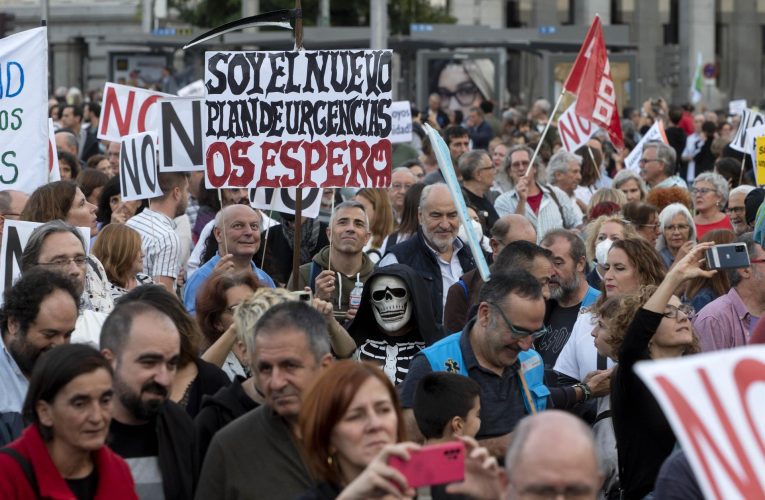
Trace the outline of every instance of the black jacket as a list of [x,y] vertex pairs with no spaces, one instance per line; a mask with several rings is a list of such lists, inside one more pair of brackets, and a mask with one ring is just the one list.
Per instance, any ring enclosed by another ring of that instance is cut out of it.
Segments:
[[193,498],[193,494],[199,474],[200,463],[195,444],[193,422],[182,407],[168,400],[156,420],[156,430],[159,450],[158,463],[163,480],[164,495],[167,500]]
[[196,357],[194,361],[197,367],[198,373],[189,388],[187,403],[185,408],[191,418],[194,419],[201,408],[203,396],[212,395],[218,392],[222,388],[230,385],[230,380],[223,370],[214,365]]
[[[443,289],[441,271],[434,252],[427,244],[421,228],[418,228],[417,234],[406,241],[392,247],[389,252],[395,255],[398,263],[405,264],[411,267],[424,279],[427,292],[431,300],[433,315],[439,327],[442,323],[443,313],[443,298],[447,291]],[[463,274],[475,268],[475,263],[469,247],[466,245],[457,253]]]

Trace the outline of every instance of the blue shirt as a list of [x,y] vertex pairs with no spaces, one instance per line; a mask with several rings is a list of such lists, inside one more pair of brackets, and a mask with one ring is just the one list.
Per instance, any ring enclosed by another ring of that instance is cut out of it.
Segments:
[[[195,313],[195,303],[198,290],[209,277],[212,273],[215,266],[221,257],[217,254],[192,274],[185,286],[183,298],[186,309],[191,313]],[[271,288],[275,288],[275,285],[271,277],[251,262],[252,271],[256,274],[259,280]]]
[[29,383],[27,379],[23,374],[13,358],[6,348],[4,342],[0,339],[0,413],[21,413],[22,408],[27,392]]

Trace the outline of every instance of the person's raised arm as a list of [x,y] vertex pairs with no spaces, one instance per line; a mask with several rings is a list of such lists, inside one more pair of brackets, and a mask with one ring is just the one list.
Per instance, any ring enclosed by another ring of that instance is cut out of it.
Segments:
[[713,270],[706,270],[700,267],[704,260],[704,252],[715,244],[713,242],[705,242],[697,245],[690,250],[680,261],[676,261],[674,266],[670,269],[665,278],[643,307],[646,310],[658,313],[664,313],[667,304],[678,287],[688,280],[697,277],[710,278],[715,275],[717,271]]

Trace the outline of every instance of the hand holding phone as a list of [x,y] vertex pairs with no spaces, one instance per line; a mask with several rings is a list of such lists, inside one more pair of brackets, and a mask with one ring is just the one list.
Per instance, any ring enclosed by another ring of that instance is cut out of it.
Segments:
[[412,488],[463,481],[465,473],[465,445],[461,441],[425,446],[415,451],[411,451],[409,461],[396,456],[388,457],[388,465],[402,473],[407,480],[408,485]]

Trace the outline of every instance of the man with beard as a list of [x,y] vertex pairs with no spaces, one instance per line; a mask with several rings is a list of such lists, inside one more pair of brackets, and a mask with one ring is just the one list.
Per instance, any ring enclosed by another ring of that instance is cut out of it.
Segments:
[[70,280],[57,273],[40,268],[27,272],[5,295],[3,307],[0,311],[0,325],[2,329],[2,337],[0,357],[0,447],[8,444],[19,436],[24,426],[21,413],[28,388],[28,381],[37,360],[42,353],[54,347],[68,343],[75,326],[78,315],[79,294]]
[[541,241],[541,246],[552,253],[553,272],[549,283],[550,295],[547,305],[545,323],[548,328],[547,334],[535,342],[535,347],[544,360],[547,386],[555,385],[556,378],[552,370],[558,355],[567,341],[581,308],[590,307],[601,293],[588,285],[586,278],[586,251],[584,243],[577,235],[568,230],[559,229],[548,232]]
[[109,447],[127,461],[134,479],[138,496],[142,499],[192,499],[197,472],[193,424],[183,408],[169,400],[169,392],[175,377],[180,354],[180,334],[169,316],[144,301],[132,301],[119,304],[109,316],[103,327],[100,340],[102,353],[110,362],[114,371],[113,419],[110,426]]
[[144,255],[143,273],[152,277],[155,283],[163,285],[171,292],[175,292],[175,282],[181,268],[181,241],[175,230],[175,223],[173,219],[185,213],[189,198],[189,176],[185,173],[160,173],[157,180],[162,191],[162,196],[149,200],[149,207],[127,221],[126,225],[137,231],[141,237],[141,244]]
[[729,216],[731,224],[736,235],[739,236],[754,229],[747,223],[745,200],[748,194],[757,188],[749,185],[741,185],[731,190],[729,194],[728,202],[726,211]]
[[416,270],[425,281],[428,294],[431,299],[432,307],[436,321],[439,325],[443,322],[444,308],[448,290],[463,274],[475,268],[475,263],[469,248],[457,236],[460,224],[455,203],[446,184],[439,183],[426,186],[422,192],[418,212],[420,226],[413,237],[393,247],[388,254],[379,262],[378,267],[384,267],[391,264],[400,263],[406,264]]

